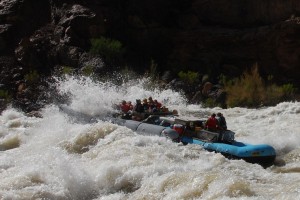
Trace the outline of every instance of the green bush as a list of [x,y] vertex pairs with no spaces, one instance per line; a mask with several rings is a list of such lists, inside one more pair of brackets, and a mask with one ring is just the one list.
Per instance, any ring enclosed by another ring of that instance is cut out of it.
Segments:
[[7,90],[4,90],[0,89],[0,98],[3,99],[7,102],[11,101],[12,97],[11,96]]
[[38,81],[40,77],[40,76],[36,70],[31,70],[29,73],[25,74],[24,78],[27,82],[32,83],[38,82]]
[[290,97],[294,95],[296,93],[297,89],[291,84],[285,84],[281,86],[281,89],[284,95],[288,97]]
[[[275,84],[266,84],[259,74],[257,64],[249,71],[244,72],[242,76],[238,78],[231,80],[227,80],[223,77],[222,81],[224,85],[227,96],[226,103],[228,107],[235,107],[239,106],[246,107],[258,107],[264,105],[274,105],[287,98],[291,97],[295,93],[296,89],[294,88],[292,84],[287,84],[282,86],[278,86]],[[273,77],[269,76],[268,79],[269,80],[273,79]]]
[[215,104],[213,99],[212,98],[208,98],[203,102],[203,106],[206,107],[214,107]]
[[187,72],[180,71],[178,74],[179,79],[189,84],[193,84],[197,83],[198,79],[199,79],[199,75],[198,72],[187,71]]
[[90,52],[94,54],[98,54],[102,56],[104,60],[111,63],[115,61],[116,60],[120,59],[123,54],[124,50],[120,41],[107,38],[103,37],[99,37],[101,38],[97,38],[91,39],[91,47]]
[[81,70],[81,74],[84,76],[90,76],[94,73],[95,67],[91,66],[88,65],[88,66],[83,67]]
[[65,75],[72,75],[70,74],[74,73],[74,69],[68,66],[63,66],[61,72],[62,70],[62,74]]

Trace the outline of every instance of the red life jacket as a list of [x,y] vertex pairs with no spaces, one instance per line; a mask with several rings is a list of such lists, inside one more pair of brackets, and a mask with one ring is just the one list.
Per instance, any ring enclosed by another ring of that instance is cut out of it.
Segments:
[[127,104],[121,104],[120,107],[122,111],[122,112],[126,113],[130,110],[130,106]]
[[129,110],[133,110],[133,105],[132,104],[128,104],[127,102],[127,104],[129,108]]
[[160,102],[157,102],[153,104],[159,109],[163,106],[162,105]]
[[184,130],[184,129],[183,125],[179,124],[174,124],[173,127],[173,129],[179,133],[179,134],[183,134]]
[[208,118],[208,119],[206,123],[206,128],[209,129],[216,130],[217,128],[218,123],[216,118],[212,117]]

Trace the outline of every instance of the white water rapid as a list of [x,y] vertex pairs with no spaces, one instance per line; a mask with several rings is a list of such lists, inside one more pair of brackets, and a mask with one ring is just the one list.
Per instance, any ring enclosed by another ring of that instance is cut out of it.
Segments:
[[[58,84],[59,91],[68,95],[71,101],[67,107],[73,112],[61,111],[57,105],[49,105],[41,111],[42,118],[29,117],[14,108],[7,108],[0,117],[0,199],[68,199],[77,200],[86,199],[109,200],[173,200],[182,199],[187,200],[208,199],[283,200],[294,200],[300,198],[300,102],[284,102],[272,107],[257,109],[235,108],[226,109],[216,108],[212,109],[204,108],[199,105],[188,105],[179,93],[171,90],[145,89],[144,85],[147,80],[138,80],[126,83],[118,87],[108,83],[96,83],[87,78],[78,79],[70,77]],[[197,145],[184,145],[172,142],[163,137],[140,135],[125,127],[99,120],[107,114],[113,112],[113,104],[123,99],[135,102],[135,99],[142,99],[150,96],[163,102],[167,107],[178,110],[180,115],[186,115],[198,117],[207,117],[213,112],[222,112],[226,118],[228,128],[235,132],[236,140],[254,144],[259,144],[263,143],[271,145],[275,148],[278,156],[275,165],[265,169],[259,165],[248,163],[242,160],[229,160],[218,153],[209,152]]]

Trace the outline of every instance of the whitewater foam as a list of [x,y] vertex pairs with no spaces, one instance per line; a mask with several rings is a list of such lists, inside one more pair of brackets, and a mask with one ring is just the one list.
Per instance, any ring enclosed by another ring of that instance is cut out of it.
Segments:
[[[300,102],[284,102],[272,107],[257,109],[235,108],[226,109],[216,108],[210,109],[197,105],[187,104],[184,98],[178,92],[170,90],[144,89],[142,80],[122,86],[115,86],[109,83],[99,83],[87,78],[77,79],[72,76],[58,83],[58,89],[63,93],[69,95],[70,101],[66,106],[76,112],[68,113],[61,109],[59,105],[49,105],[41,111],[42,118],[30,117],[15,109],[9,108],[0,115],[0,147],[2,143],[0,158],[0,199],[7,199],[115,199],[238,199],[297,199],[300,194],[299,152],[300,130]],[[213,112],[222,112],[226,118],[229,129],[236,132],[236,140],[255,144],[266,143],[274,146],[281,160],[279,164],[265,169],[259,165],[248,163],[242,160],[229,160],[220,154],[206,151],[200,146],[174,143],[162,137],[137,134],[130,129],[103,121],[102,117],[114,111],[113,105],[122,99],[134,101],[150,96],[163,102],[169,107],[179,110],[179,114],[187,114],[191,116],[205,118]],[[93,117],[93,121],[79,120],[86,116]]]

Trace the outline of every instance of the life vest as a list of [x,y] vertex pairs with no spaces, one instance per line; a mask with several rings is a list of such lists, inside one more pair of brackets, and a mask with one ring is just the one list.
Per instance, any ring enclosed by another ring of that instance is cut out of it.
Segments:
[[142,104],[140,103],[139,103],[135,105],[134,110],[135,111],[139,113],[143,113],[144,112],[144,108]]
[[133,105],[128,103],[127,104],[129,108],[129,110],[133,110]]
[[126,113],[130,110],[130,106],[127,104],[121,104],[120,109],[121,107],[122,112]]
[[145,102],[142,104],[143,106],[144,111],[148,111],[149,109],[149,104]]
[[163,106],[162,105],[161,103],[156,101],[157,102],[154,102],[155,107],[159,109]]
[[206,127],[207,129],[216,130],[217,128],[218,122],[216,118],[212,117],[208,118],[208,119],[206,123]]
[[184,130],[184,126],[180,124],[174,124],[173,127],[173,129],[179,133],[179,134],[183,134]]
[[217,118],[219,125],[222,129],[226,130],[227,128],[227,126],[225,118],[222,116],[221,116]]

